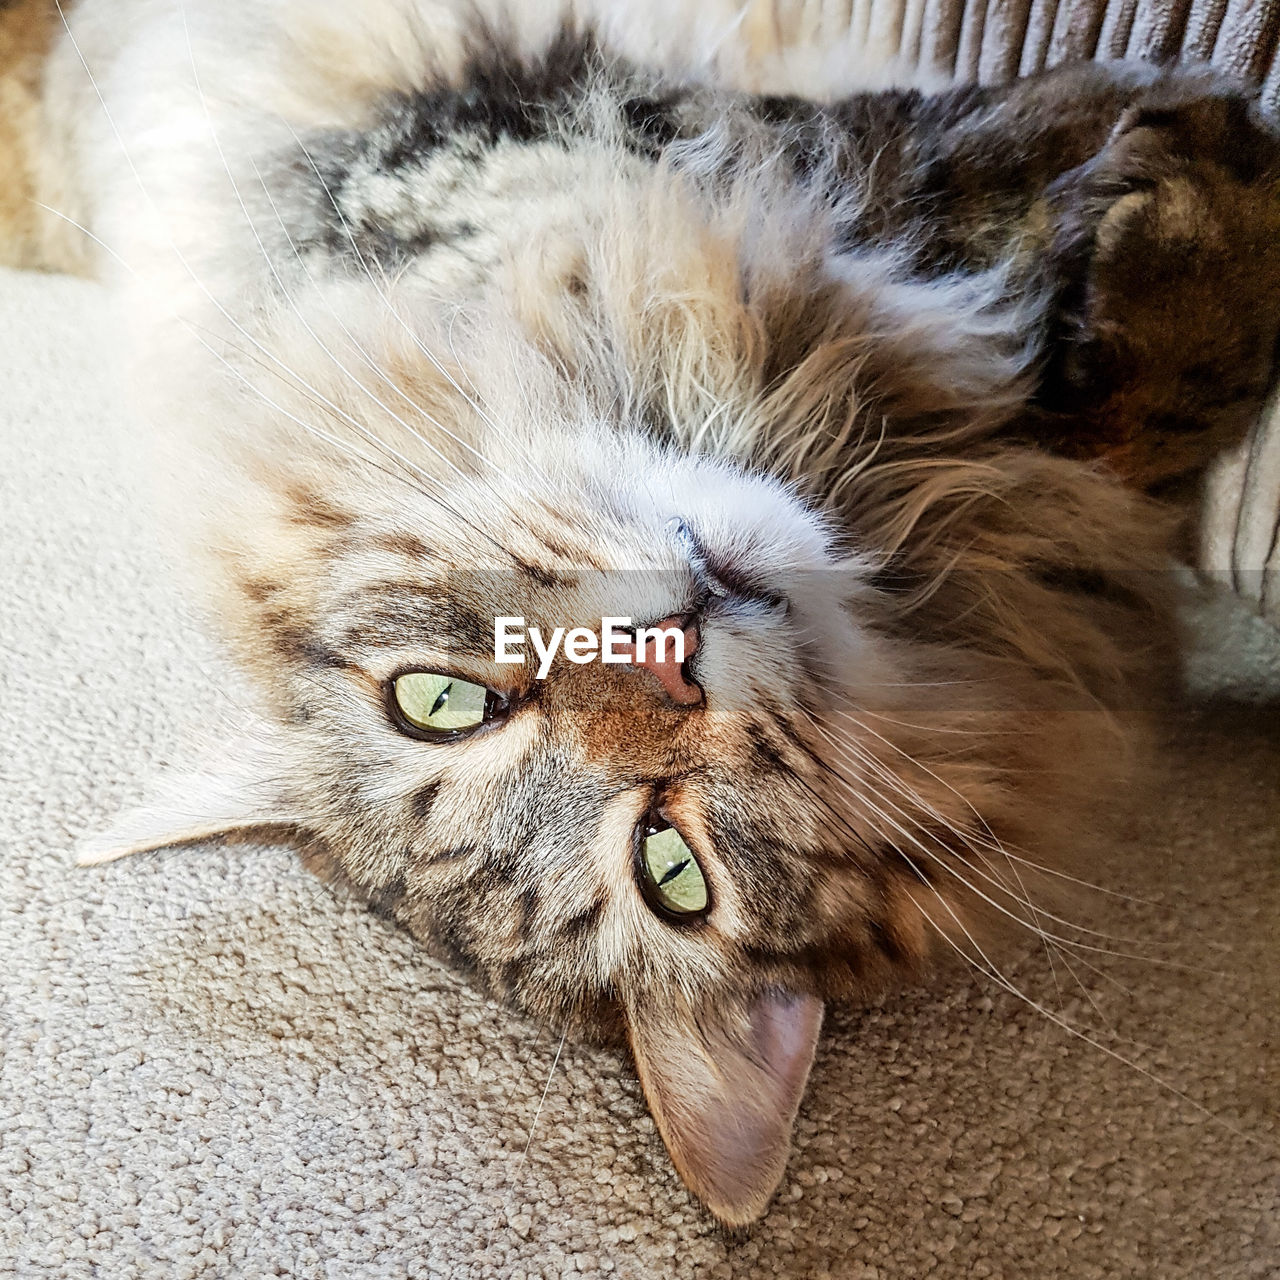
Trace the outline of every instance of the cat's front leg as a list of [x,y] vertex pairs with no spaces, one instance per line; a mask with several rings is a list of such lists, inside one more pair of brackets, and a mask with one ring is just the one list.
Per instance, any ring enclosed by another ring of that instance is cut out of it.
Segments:
[[1280,139],[1245,96],[1193,82],[1174,80],[1152,86],[1123,114],[1101,151],[1052,185],[1049,195],[1058,225],[1050,260],[1061,288],[1048,364],[1038,400],[1050,423],[1056,419],[1068,451],[1104,457],[1128,479],[1146,488],[1162,488],[1202,470],[1217,453],[1242,439],[1256,420],[1272,381],[1280,324]]

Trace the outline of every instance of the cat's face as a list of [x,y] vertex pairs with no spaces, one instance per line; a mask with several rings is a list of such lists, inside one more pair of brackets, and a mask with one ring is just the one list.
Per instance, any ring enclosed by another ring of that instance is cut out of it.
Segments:
[[[762,1213],[780,1180],[827,1000],[865,992],[923,963],[929,934],[966,935],[966,889],[1020,901],[1000,864],[1001,840],[1052,823],[1062,782],[1087,790],[1097,726],[1073,693],[1064,710],[1031,655],[1013,663],[1026,609],[1043,609],[1049,633],[1092,643],[1076,595],[1010,569],[937,587],[906,623],[874,579],[875,563],[844,548],[831,523],[784,486],[743,469],[580,424],[538,464],[480,468],[441,487],[404,472],[322,487],[306,471],[264,489],[260,508],[224,558],[227,619],[268,711],[209,774],[175,780],[167,797],[129,817],[84,860],[233,832],[288,829],[302,838],[319,873],[349,884],[485,989],[558,1026],[626,1035],[658,1127],[684,1179],[724,1222],[745,1223]],[[686,661],[676,661],[674,638],[639,655],[624,635],[619,662],[542,658],[525,638],[522,662],[499,662],[499,628],[524,636],[580,628],[599,633],[609,618],[679,633]],[[974,638],[951,644],[927,611],[934,608]],[[1007,635],[980,614],[990,603],[1014,619]],[[969,545],[976,529],[955,521],[954,537]],[[953,558],[936,525],[924,532]]]
[[[860,261],[829,272],[816,251],[753,255],[749,245],[814,240],[803,224],[726,215],[727,228],[689,235],[679,191],[661,186],[632,239],[595,246],[547,239],[504,265],[502,311],[452,332],[442,309],[403,278],[393,321],[383,298],[339,277],[270,317],[270,355],[211,396],[208,418],[237,432],[231,504],[209,538],[224,589],[220,612],[264,700],[265,716],[206,773],[184,780],[87,850],[87,860],[235,831],[285,828],[306,840],[317,870],[349,883],[488,990],[557,1025],[625,1034],[657,1124],[683,1178],[724,1222],[758,1217],[780,1180],[827,999],[866,991],[923,961],[928,935],[966,935],[968,890],[1021,907],[1020,882],[1000,866],[1003,848],[1074,814],[1063,793],[1090,794],[1097,720],[1080,711],[1122,667],[1101,607],[1076,570],[1148,552],[1147,512],[1085,468],[996,443],[975,459],[939,454],[949,424],[992,432],[1016,398],[1022,367],[966,285],[894,282],[891,262]],[[686,643],[685,660],[604,661],[498,662],[496,623],[517,617],[525,630],[600,629],[606,617],[673,629]],[[874,580],[890,554],[899,592]],[[446,372],[436,350],[461,361],[461,378]]]
[[[232,748],[256,781],[207,797],[184,795],[185,812],[205,807],[210,830],[284,823],[318,842],[322,862],[489,990],[554,1023],[627,1032],[662,1132],[688,1182],[728,1221],[756,1217],[778,1181],[826,999],[875,985],[889,969],[919,961],[925,933],[912,863],[888,854],[895,831],[925,841],[934,822],[964,822],[963,783],[914,760],[921,747],[901,721],[916,722],[921,704],[911,668],[876,631],[868,566],[840,552],[828,524],[778,484],[717,463],[674,459],[645,444],[596,441],[579,431],[579,456],[550,474],[458,480],[442,500],[390,482],[381,509],[372,491],[346,502],[290,485],[233,572],[241,643],[273,710],[266,741]],[[572,662],[562,650],[545,664],[525,641],[523,663],[496,661],[495,620],[518,617],[548,637],[556,627],[599,630],[604,617],[680,629],[687,659],[652,648],[648,662]]]
[[[875,561],[849,551],[831,521],[782,484],[736,466],[579,421],[536,459],[460,466],[447,486],[406,469],[365,474],[303,466],[256,489],[252,514],[229,523],[222,558],[226,620],[267,712],[206,774],[172,780],[169,791],[90,848],[86,861],[225,833],[286,829],[305,840],[314,869],[350,885],[487,990],[558,1026],[626,1036],[657,1124],[683,1178],[724,1222],[745,1223],[761,1214],[781,1178],[827,1000],[873,990],[895,973],[920,968],[931,932],[965,933],[961,888],[1001,884],[987,865],[1011,817],[1051,803],[1055,776],[1088,734],[1076,709],[1058,733],[1046,703],[1030,733],[1019,709],[1035,679],[1030,667],[1010,668],[1004,645],[947,646],[924,619],[907,629],[874,579]],[[676,661],[674,640],[611,663],[539,657],[529,639],[613,620],[678,632],[686,660]],[[499,662],[499,626],[525,636],[522,662]],[[943,611],[973,615],[972,597]]]
[[[850,718],[898,705],[888,694],[904,674],[860,618],[870,599],[865,565],[839,558],[827,526],[777,485],[709,463],[673,462],[639,445],[581,459],[551,488],[530,475],[518,489],[485,480],[483,528],[465,529],[428,503],[408,530],[363,517],[348,524],[329,511],[317,537],[310,599],[293,609],[286,591],[259,580],[246,589],[265,598],[254,622],[273,657],[296,806],[348,880],[487,989],[554,1023],[626,1028],[664,1133],[689,1181],[728,1219],[755,1216],[777,1179],[825,998],[864,987],[888,966],[918,959],[923,933],[906,868],[882,858],[884,826],[901,818],[867,811],[863,776],[900,770],[891,745],[854,733]],[[557,628],[599,631],[606,617],[679,629],[686,655],[652,649],[646,663],[540,658],[526,639],[521,663],[497,662],[495,623],[516,617],[548,638]],[[727,1130],[748,1132],[743,1150],[715,1164]],[[449,507],[464,512],[480,505],[462,484],[451,489]],[[718,1097],[729,1063],[751,1076]],[[751,1120],[750,1100],[764,1100],[765,1115]],[[753,1044],[763,1045],[763,1069],[752,1065]]]

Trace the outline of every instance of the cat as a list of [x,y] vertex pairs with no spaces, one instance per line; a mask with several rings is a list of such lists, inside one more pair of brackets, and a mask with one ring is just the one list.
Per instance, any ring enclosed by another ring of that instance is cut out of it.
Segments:
[[[140,403],[175,457],[174,504],[202,563],[210,608],[261,698],[257,716],[197,774],[177,776],[81,851],[82,862],[213,838],[288,838],[315,872],[359,895],[493,995],[573,1031],[625,1040],[674,1167],[714,1216],[735,1227],[762,1215],[781,1178],[827,1004],[923,974],[934,951],[980,955],[984,915],[1037,924],[1024,889],[1036,866],[1068,866],[1097,797],[1120,780],[1173,633],[1168,566],[1185,521],[1179,502],[1212,455],[1248,430],[1271,380],[1280,318],[1280,143],[1248,93],[1200,72],[1085,64],[1004,87],[864,90],[857,66],[827,93],[758,92],[733,46],[704,57],[705,32],[655,34],[644,6],[299,0],[271,4],[85,0],[48,28],[39,117],[16,163],[51,213],[28,237],[49,262],[111,278],[131,331]],[[512,618],[546,633],[619,619],[671,633],[647,651],[625,626],[620,661],[498,662],[494,627]]]

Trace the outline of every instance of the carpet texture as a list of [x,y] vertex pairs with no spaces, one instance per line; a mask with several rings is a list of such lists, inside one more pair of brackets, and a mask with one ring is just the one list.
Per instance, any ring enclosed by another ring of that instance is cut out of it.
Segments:
[[1168,776],[1153,812],[1119,812],[1099,878],[1145,903],[1083,892],[1071,912],[1131,942],[1095,942],[1160,962],[1083,952],[1070,972],[1028,942],[1012,951],[1009,978],[1052,1012],[1077,1021],[1104,1049],[1072,1038],[996,983],[955,970],[871,1009],[835,1010],[819,1053],[788,1174],[769,1215],[746,1236],[730,1240],[694,1205],[672,1171],[628,1065],[487,1003],[377,918],[328,894],[283,847],[200,848],[160,853],[89,871],[71,868],[71,846],[139,792],[161,761],[181,758],[193,726],[219,722],[236,686],[169,580],[168,537],[148,513],[134,434],[111,379],[110,314],[100,289],[83,281],[0,273],[0,685],[0,1052],[0,1276],[167,1280],[195,1277],[446,1278],[583,1276],[883,1280],[926,1278],[1271,1277],[1280,1269],[1280,1144],[1274,1076],[1280,975],[1280,653],[1276,633],[1225,598],[1202,609],[1197,699],[1167,743]]

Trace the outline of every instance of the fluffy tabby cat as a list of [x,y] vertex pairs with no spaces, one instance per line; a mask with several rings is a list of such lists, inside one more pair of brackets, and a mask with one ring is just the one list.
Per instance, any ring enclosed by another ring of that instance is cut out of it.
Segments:
[[[45,4],[10,5],[26,114],[5,145],[12,184],[40,199],[5,213],[24,260],[99,270],[119,283],[149,417],[188,454],[178,505],[193,519],[218,615],[261,694],[261,719],[197,776],[182,777],[84,852],[84,860],[235,833],[293,835],[319,873],[344,883],[498,995],[557,1025],[626,1036],[654,1117],[682,1178],[724,1223],[754,1220],[778,1186],[826,1003],[922,969],[932,944],[978,951],[979,907],[1033,923],[1023,875],[1070,854],[1091,803],[1124,765],[1123,733],[1169,627],[1163,593],[1178,491],[1255,417],[1272,373],[1280,311],[1280,146],[1247,95],[1206,75],[1086,64],[1006,87],[874,92],[855,58],[802,63],[750,51],[712,6],[438,0],[84,0],[61,18]],[[662,648],[641,663],[497,664],[495,617],[520,616],[546,630],[620,616],[684,631],[686,662]]]

